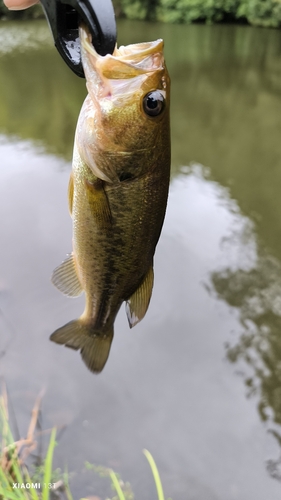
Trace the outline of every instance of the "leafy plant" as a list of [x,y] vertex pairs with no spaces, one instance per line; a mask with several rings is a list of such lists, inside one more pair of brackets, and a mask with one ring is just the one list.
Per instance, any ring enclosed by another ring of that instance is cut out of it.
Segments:
[[28,470],[21,458],[20,453],[22,446],[26,446],[32,449],[34,444],[33,437],[30,433],[30,428],[26,439],[18,441],[14,441],[12,433],[9,426],[7,411],[3,396],[0,398],[0,414],[3,433],[3,437],[1,451],[0,478],[0,499],[3,500],[49,500],[51,489],[47,485],[51,483],[52,475],[52,461],[55,444],[56,429],[52,430],[44,467],[44,478],[42,495],[34,488],[35,484],[31,478]]
[[[68,500],[73,500],[68,483],[69,473],[62,474],[60,469],[53,470],[52,466],[54,451],[56,444],[56,429],[52,429],[46,456],[41,466],[36,466],[31,476],[26,464],[26,459],[36,447],[36,441],[34,436],[41,399],[40,395],[37,399],[33,411],[26,438],[15,441],[9,425],[7,395],[4,389],[3,394],[0,398],[0,433],[2,436],[2,442],[0,445],[0,500],[52,500],[53,496],[52,493],[55,492],[59,495],[59,491],[63,491]],[[117,494],[110,500],[134,500],[134,495],[130,483],[124,482],[118,474],[111,469],[101,466],[97,466],[86,462],[86,468],[92,470],[101,477],[108,477],[111,482],[111,488]],[[161,481],[157,467],[153,458],[149,451],[144,450],[144,453],[150,465],[155,482],[158,500],[165,500]]]
[[259,25],[269,27],[277,27],[281,26],[281,4],[280,0],[118,0],[118,11],[131,19],[138,19],[153,20],[176,23],[190,23],[196,21],[204,21],[208,23],[219,22],[225,20],[238,20],[245,19],[251,24]]
[[234,20],[239,4],[239,0],[159,0],[157,11],[157,19],[166,22],[182,22],[189,23],[195,21],[217,22],[222,20],[227,16],[231,16]]
[[277,28],[281,26],[281,2],[278,0],[241,0],[240,5],[238,9],[238,16],[244,16],[251,24],[258,25],[266,27],[273,27]]

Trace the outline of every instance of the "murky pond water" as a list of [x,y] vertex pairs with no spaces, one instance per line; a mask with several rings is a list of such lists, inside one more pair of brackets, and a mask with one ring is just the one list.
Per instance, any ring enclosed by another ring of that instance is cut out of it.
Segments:
[[70,72],[52,47],[48,29],[44,22],[0,24],[0,215],[1,248],[0,271],[0,373],[7,384],[21,434],[25,433],[34,399],[43,386],[46,390],[42,408],[43,427],[66,426],[56,449],[55,466],[67,464],[74,473],[71,482],[74,498],[92,493],[105,497],[104,485],[83,470],[85,461],[112,466],[131,482],[138,499],[156,498],[152,477],[142,454],[143,447],[151,451],[159,467],[166,496],[178,500],[276,500],[280,498],[281,462],[281,167],[280,159],[281,105],[281,39],[278,31],[228,26],[176,26],[119,22],[119,43],[129,43],[161,37],[165,39],[166,57],[172,80],[172,176],[167,215],[155,259],[155,287],[147,317],[130,332],[123,307],[117,318],[110,358],[103,372],[96,377],[86,369],[78,353],[51,343],[48,337],[55,329],[81,314],[85,299],[68,300],[50,284],[51,271],[71,249],[71,222],[68,213],[66,195],[75,125],[85,92],[85,84]]

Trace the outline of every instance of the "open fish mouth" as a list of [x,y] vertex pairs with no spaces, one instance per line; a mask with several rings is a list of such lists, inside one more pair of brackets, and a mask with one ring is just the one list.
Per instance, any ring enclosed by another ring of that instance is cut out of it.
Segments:
[[82,25],[79,32],[82,48],[82,52],[86,52],[95,66],[97,71],[109,78],[130,78],[151,71],[159,70],[164,68],[163,47],[163,40],[159,39],[155,41],[138,43],[125,46],[115,47],[114,51],[112,55],[108,54],[104,56],[99,55],[95,50],[91,42],[91,36],[89,31],[85,25]]
[[97,92],[102,97],[119,93],[131,93],[135,91],[150,74],[164,70],[165,66],[163,52],[163,40],[159,39],[155,41],[138,43],[125,46],[116,47],[112,55],[101,56],[95,50],[91,42],[91,35],[86,25],[81,25],[79,33],[81,42],[82,57],[83,65],[88,86],[89,93],[93,90],[97,96]]

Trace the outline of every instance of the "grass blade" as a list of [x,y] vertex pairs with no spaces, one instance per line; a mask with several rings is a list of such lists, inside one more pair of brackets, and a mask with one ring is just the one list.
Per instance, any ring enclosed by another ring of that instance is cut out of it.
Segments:
[[3,438],[7,438],[7,439],[6,443],[4,440],[2,447],[6,446],[14,442],[14,439],[8,423],[5,407],[3,399],[3,395],[0,398],[0,411],[1,421],[2,419],[1,428],[3,425],[3,434]]
[[68,478],[69,477],[67,469],[65,469],[65,471],[63,475],[63,480],[65,488],[65,492],[67,499],[68,500],[73,500],[73,498],[70,489]]
[[[21,483],[25,483],[24,476],[23,478],[22,472],[19,465],[17,455],[12,454],[14,455],[11,457],[11,461],[12,465],[11,467],[14,475],[16,479],[16,482]],[[24,490],[22,496],[26,498],[29,498]]]
[[10,488],[11,490],[11,487],[7,478],[1,466],[0,467],[0,487]]
[[52,464],[54,449],[56,443],[55,440],[56,435],[56,431],[55,427],[52,431],[49,445],[45,461],[44,481],[43,486],[42,496],[42,500],[48,500],[49,498],[49,492],[48,485],[51,481],[52,471]]
[[12,491],[6,490],[6,489],[4,490],[0,484],[0,498],[2,498],[6,500],[19,500],[20,497]]
[[12,500],[19,500],[19,498],[22,498],[21,493],[22,492],[18,489],[13,490],[12,486],[9,481],[5,473],[1,467],[0,468],[0,498]]
[[115,488],[119,498],[119,500],[126,500],[120,485],[115,473],[113,472],[115,471],[110,470],[109,473],[111,479],[114,487]]
[[158,496],[158,500],[165,500],[162,485],[157,467],[155,462],[152,456],[148,450],[144,449],[143,452],[145,455],[148,461],[151,468],[154,479],[155,480],[156,488]]
[[[31,500],[39,500],[39,498],[37,494],[37,493],[34,488],[30,488],[29,492],[31,497]],[[28,483],[32,483],[32,481],[29,474],[28,470],[26,468],[25,473],[25,475]]]

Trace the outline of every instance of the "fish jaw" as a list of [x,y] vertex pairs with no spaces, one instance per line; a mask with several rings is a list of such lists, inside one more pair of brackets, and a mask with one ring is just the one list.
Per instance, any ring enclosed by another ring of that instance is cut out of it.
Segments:
[[85,25],[81,27],[79,32],[81,43],[83,65],[85,73],[88,90],[93,99],[100,99],[104,97],[119,98],[128,98],[130,94],[134,93],[150,74],[162,71],[165,67],[163,52],[163,40],[161,39],[151,42],[132,44],[127,46],[115,47],[113,55],[100,56],[95,50],[91,42],[91,36],[88,29]]

